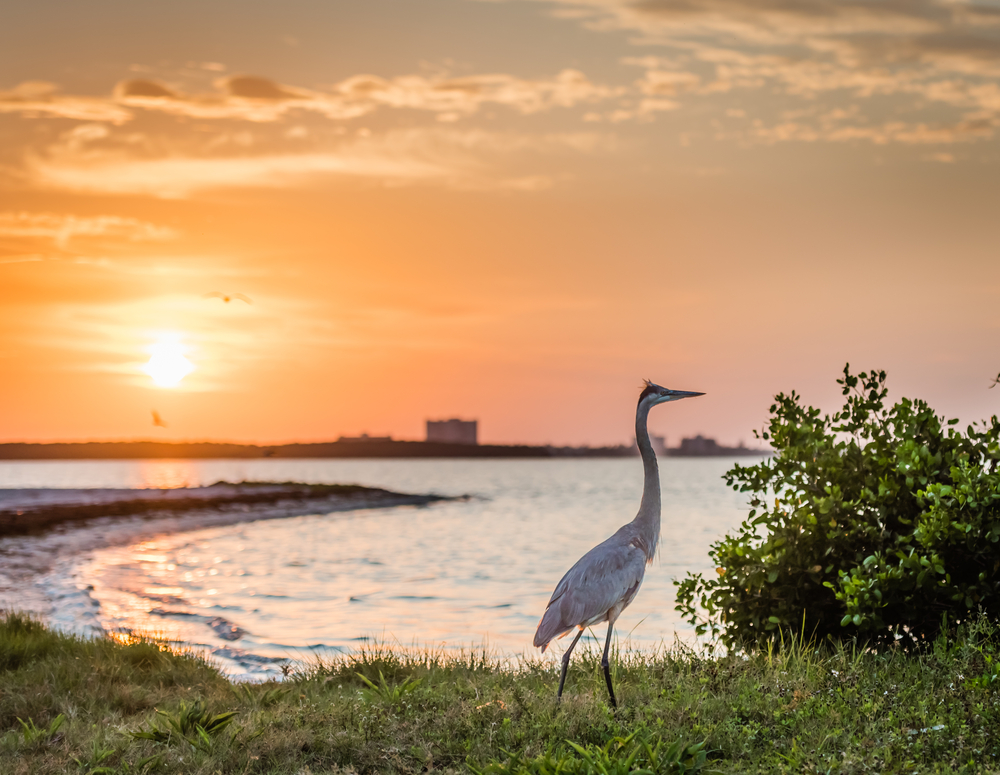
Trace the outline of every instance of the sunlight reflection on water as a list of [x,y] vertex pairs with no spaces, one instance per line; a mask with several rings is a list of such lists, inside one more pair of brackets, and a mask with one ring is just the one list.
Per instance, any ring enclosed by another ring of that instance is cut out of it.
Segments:
[[[272,658],[300,655],[303,648],[327,654],[352,648],[372,637],[401,645],[469,646],[485,643],[508,654],[531,652],[533,630],[557,581],[578,557],[634,516],[642,491],[642,468],[638,458],[557,460],[298,460],[124,461],[22,465],[20,486],[159,487],[173,481],[195,486],[219,481],[255,480],[357,483],[402,491],[473,495],[472,500],[254,522],[163,536],[134,545],[101,549],[80,560],[71,576],[78,587],[92,585],[103,627],[149,631],[182,643]],[[661,551],[646,575],[642,591],[619,620],[618,637],[642,648],[654,647],[690,630],[675,614],[672,578],[712,570],[707,554],[709,544],[745,518],[744,497],[726,488],[721,476],[732,460],[665,458],[660,461],[664,503]],[[9,466],[0,467],[0,486],[12,486]]]

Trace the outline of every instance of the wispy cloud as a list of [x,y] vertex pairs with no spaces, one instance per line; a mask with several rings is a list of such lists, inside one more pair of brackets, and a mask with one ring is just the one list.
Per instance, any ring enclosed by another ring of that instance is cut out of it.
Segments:
[[[757,124],[748,135],[764,143],[771,143],[787,141],[814,142],[818,141],[837,142],[864,141],[879,145],[894,143],[909,145],[947,145],[992,137],[995,130],[994,122],[967,121],[949,125],[932,126],[922,123],[888,122],[874,126],[848,125],[831,120],[822,120],[816,123],[797,121],[788,121],[769,126]],[[938,154],[938,156],[950,156],[950,154]]]
[[79,237],[104,237],[120,240],[134,241],[166,240],[176,237],[177,233],[172,229],[136,219],[113,215],[85,216],[45,213],[15,212],[0,212],[0,237],[38,238],[51,241],[60,248],[65,248],[71,239]]
[[381,158],[348,152],[333,152],[325,154],[262,155],[232,158],[204,158],[180,157],[140,160],[119,156],[92,157],[84,161],[57,159],[35,160],[30,167],[36,182],[45,187],[74,191],[118,194],[135,193],[165,198],[183,198],[198,190],[231,187],[253,187],[282,188],[330,175],[373,177],[398,181],[441,178],[448,172],[445,168],[415,159]]
[[[599,83],[580,70],[568,68],[533,78],[501,72],[457,76],[447,72],[389,76],[359,73],[327,85],[304,87],[249,74],[220,75],[202,91],[148,74],[123,80],[105,97],[63,95],[51,83],[29,82],[0,94],[0,111],[38,118],[68,118],[111,126],[176,119],[175,132],[192,131],[182,120],[243,122],[215,132],[213,153],[165,153],[163,148],[138,152],[144,137],[136,133],[137,146],[116,158],[106,149],[92,152],[92,158],[36,155],[32,161],[33,178],[48,185],[77,190],[134,191],[153,189],[145,182],[160,174],[166,182],[160,196],[187,196],[193,189],[225,185],[280,186],[315,175],[335,174],[398,180],[470,180],[470,158],[388,152],[398,134],[376,154],[361,143],[341,143],[332,149],[225,156],[225,145],[246,145],[251,127],[281,122],[330,123],[341,128],[348,122],[388,112],[419,114],[405,120],[477,126],[504,110],[506,119],[562,111],[561,117],[583,122],[640,123],[662,120],[665,114],[685,116],[703,136],[745,142],[811,140],[914,144],[988,140],[1000,123],[1000,7],[969,0],[538,0],[554,15],[595,30],[628,31],[635,56],[623,57],[622,63],[639,69],[620,83]],[[824,111],[856,109],[836,124],[819,120],[822,110],[789,122],[780,116],[794,105],[821,103]],[[734,101],[754,93],[757,104],[741,105],[754,129],[718,129],[713,123],[730,116]],[[91,169],[108,171],[107,181],[89,180]],[[540,180],[535,171],[518,179]]]
[[568,108],[582,104],[599,102],[622,94],[622,89],[594,84],[580,71],[566,68],[551,79],[527,80],[503,74],[431,79],[421,76],[407,76],[391,79],[362,75],[345,80],[334,87],[334,92],[353,104],[404,108],[436,112],[443,118],[452,118],[473,113],[486,104],[505,106],[526,114],[535,113],[559,107]]
[[309,153],[275,150],[260,152],[223,155],[185,150],[160,149],[159,153],[137,152],[134,134],[129,134],[116,144],[108,131],[92,132],[83,140],[85,126],[69,132],[60,142],[29,158],[27,170],[30,181],[37,187],[103,194],[141,194],[163,198],[184,198],[203,190],[238,187],[283,188],[307,185],[333,177],[366,178],[394,184],[430,183],[461,188],[534,190],[552,185],[551,177],[536,173],[508,175],[490,161],[520,153],[561,151],[586,154],[610,147],[606,138],[596,133],[567,133],[536,136],[513,133],[450,129],[441,126],[390,131],[383,134],[339,139]]
[[62,118],[84,121],[101,121],[117,124],[125,123],[132,118],[132,113],[111,100],[98,97],[60,95],[55,84],[39,81],[23,82],[12,90],[0,91],[0,113],[15,113],[30,117]]
[[814,37],[829,38],[882,33],[891,36],[932,34],[945,25],[979,26],[984,24],[984,17],[960,13],[959,8],[971,5],[961,2],[950,4],[927,0],[908,0],[904,2],[871,2],[867,0],[682,0],[539,0],[564,18],[573,18],[594,30],[630,30],[641,34],[640,43],[673,43],[683,40],[730,40],[762,46],[795,45]]
[[621,89],[595,84],[578,70],[566,69],[549,78],[527,79],[500,73],[458,77],[409,75],[387,78],[365,74],[355,75],[321,90],[289,86],[255,75],[230,75],[215,80],[215,92],[189,95],[164,82],[150,79],[128,79],[118,83],[109,97],[60,95],[54,83],[24,82],[12,90],[0,93],[0,112],[18,113],[31,117],[54,117],[121,124],[132,120],[138,110],[201,119],[228,119],[271,123],[293,113],[315,113],[334,120],[349,120],[370,114],[379,109],[402,109],[429,112],[446,121],[472,115],[486,105],[505,107],[526,114],[604,101],[621,93]]
[[[989,138],[1000,117],[1000,7],[968,0],[910,0],[906,2],[871,2],[867,0],[562,0],[540,0],[554,14],[596,30],[625,30],[633,33],[632,44],[665,53],[661,56],[627,57],[625,63],[645,68],[646,75],[634,83],[625,105],[589,115],[588,119],[648,120],[659,111],[720,102],[718,96],[758,90],[785,95],[787,102],[822,99],[827,108],[844,107],[849,99],[863,100],[855,127],[826,132],[820,123],[800,122],[797,130],[776,129],[766,135],[771,139],[801,137],[838,141],[849,138],[877,142],[930,143]],[[907,100],[893,104],[919,116],[904,124],[885,120],[886,97]],[[950,116],[939,113],[943,107],[954,109]],[[776,126],[773,117],[757,116]]]

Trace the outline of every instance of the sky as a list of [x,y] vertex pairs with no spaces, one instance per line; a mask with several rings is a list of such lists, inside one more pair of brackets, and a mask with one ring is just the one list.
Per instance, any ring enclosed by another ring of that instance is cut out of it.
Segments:
[[422,439],[426,419],[477,418],[483,443],[628,444],[642,378],[707,396],[656,409],[649,423],[673,445],[698,432],[734,445],[765,425],[772,395],[793,390],[828,411],[838,407],[841,368],[887,370],[891,397],[922,397],[943,414],[974,422],[1000,410],[1000,390],[987,389],[1000,368],[1000,2],[993,0],[409,0],[242,2],[39,2],[7,7],[0,31],[0,441],[165,440],[318,441],[362,433]]

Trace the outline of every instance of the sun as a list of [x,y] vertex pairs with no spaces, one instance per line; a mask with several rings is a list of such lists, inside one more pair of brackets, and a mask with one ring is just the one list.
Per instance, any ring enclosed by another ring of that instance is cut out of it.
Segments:
[[194,370],[194,366],[184,355],[185,350],[179,342],[173,341],[163,341],[150,346],[151,357],[142,369],[150,376],[158,387],[174,387],[187,375]]

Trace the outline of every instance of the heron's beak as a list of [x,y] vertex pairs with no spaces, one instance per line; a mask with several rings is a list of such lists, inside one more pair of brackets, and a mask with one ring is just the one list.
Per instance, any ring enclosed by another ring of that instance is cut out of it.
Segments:
[[663,397],[663,401],[672,401],[692,397],[703,396],[706,393],[689,391],[667,390]]

